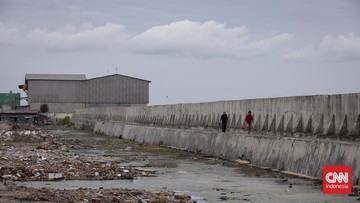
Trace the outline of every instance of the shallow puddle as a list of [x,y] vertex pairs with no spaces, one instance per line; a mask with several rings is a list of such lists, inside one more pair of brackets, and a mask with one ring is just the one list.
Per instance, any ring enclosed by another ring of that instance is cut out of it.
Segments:
[[[166,190],[184,192],[200,203],[209,202],[221,202],[236,203],[240,202],[297,203],[306,203],[325,202],[329,203],[348,202],[358,202],[357,197],[353,197],[345,195],[323,195],[321,186],[307,180],[287,177],[280,174],[267,171],[263,173],[257,173],[248,168],[229,166],[219,163],[210,158],[199,160],[194,156],[184,154],[184,152],[149,146],[140,146],[125,140],[100,136],[101,140],[97,135],[81,132],[71,131],[69,132],[64,132],[62,136],[77,138],[82,137],[81,140],[87,139],[92,139],[96,140],[96,150],[92,149],[86,150],[82,149],[78,151],[72,150],[74,152],[102,156],[105,154],[105,149],[100,149],[100,142],[104,142],[106,146],[110,142],[119,146],[119,150],[111,150],[111,155],[131,157],[128,162],[119,163],[119,167],[131,166],[137,168],[156,171],[156,177],[150,177],[136,178],[132,180],[82,181],[42,181],[24,182],[18,183],[21,185],[38,188],[74,189],[81,188],[125,188],[142,189],[153,191]],[[159,161],[173,163],[172,167],[146,167],[149,163]],[[207,164],[206,160],[212,163]]]

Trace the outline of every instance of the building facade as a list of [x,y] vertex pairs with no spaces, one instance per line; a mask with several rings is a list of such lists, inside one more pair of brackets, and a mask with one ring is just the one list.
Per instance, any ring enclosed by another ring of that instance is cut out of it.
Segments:
[[3,108],[11,110],[12,109],[16,109],[19,105],[20,107],[20,93],[12,93],[11,91],[8,93],[0,93],[0,109],[4,109]]
[[117,74],[90,79],[86,79],[86,75],[52,74],[26,74],[25,79],[25,84],[18,86],[27,92],[28,102],[30,110],[39,110],[42,104],[48,104],[50,113],[71,113],[76,109],[103,106],[146,106],[149,102],[149,85],[150,81]]

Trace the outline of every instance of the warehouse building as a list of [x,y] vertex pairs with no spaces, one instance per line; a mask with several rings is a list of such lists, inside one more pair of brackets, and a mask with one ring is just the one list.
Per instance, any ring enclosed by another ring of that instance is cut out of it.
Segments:
[[122,106],[126,107],[135,106],[146,106],[149,102],[149,85],[150,81],[118,74],[111,75],[90,79],[86,79],[86,75],[72,74],[26,74],[25,79],[25,84],[18,86],[27,93],[27,99],[30,110],[39,110],[42,104],[47,104],[49,108],[49,113],[72,113],[75,109],[106,106]]

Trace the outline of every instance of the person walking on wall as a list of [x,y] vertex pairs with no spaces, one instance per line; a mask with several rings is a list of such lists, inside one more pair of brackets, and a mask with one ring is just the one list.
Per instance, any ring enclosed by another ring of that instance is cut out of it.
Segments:
[[247,116],[246,114],[245,121],[247,126],[248,134],[250,134],[251,129],[253,120],[253,116],[250,114],[253,112],[249,111],[248,110]]
[[228,117],[226,113],[227,112],[224,112],[221,117],[220,119],[222,123],[222,132],[225,132],[226,130],[227,125]]

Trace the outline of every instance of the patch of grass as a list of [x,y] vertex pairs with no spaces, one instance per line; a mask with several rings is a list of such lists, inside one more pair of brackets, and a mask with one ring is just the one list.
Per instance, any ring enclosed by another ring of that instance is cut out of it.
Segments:
[[3,143],[7,145],[11,145],[19,147],[32,147],[36,148],[42,146],[42,143],[35,141],[25,141],[27,142],[23,141],[4,141]]
[[60,120],[58,123],[58,125],[62,125],[65,126],[70,127],[74,126],[74,123],[72,122],[70,117],[68,116],[64,117],[66,118]]

